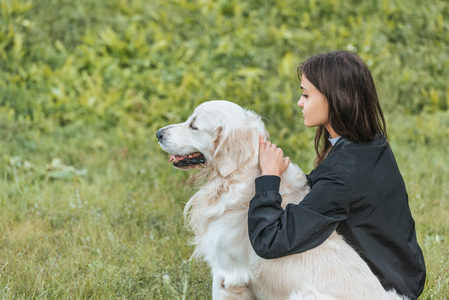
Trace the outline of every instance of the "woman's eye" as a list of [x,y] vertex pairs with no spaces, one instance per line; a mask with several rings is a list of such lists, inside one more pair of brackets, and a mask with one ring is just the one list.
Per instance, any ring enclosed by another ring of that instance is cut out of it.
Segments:
[[301,96],[307,99],[308,97],[309,96],[303,93]]
[[193,121],[189,126],[192,130],[198,130],[198,128],[194,125]]

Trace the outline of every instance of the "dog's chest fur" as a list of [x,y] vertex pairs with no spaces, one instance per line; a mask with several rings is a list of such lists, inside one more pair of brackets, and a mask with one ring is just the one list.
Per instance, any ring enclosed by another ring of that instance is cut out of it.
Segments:
[[235,278],[240,283],[249,281],[250,260],[249,256],[252,251],[248,236],[247,223],[247,214],[249,202],[254,194],[254,181],[251,185],[245,182],[232,185],[215,201],[216,203],[208,208],[197,212],[199,215],[192,217],[208,221],[203,224],[203,233],[195,238],[197,246],[195,250],[196,254],[202,257],[208,262],[214,273],[218,272],[225,275],[232,273],[232,276],[225,276],[228,278]]

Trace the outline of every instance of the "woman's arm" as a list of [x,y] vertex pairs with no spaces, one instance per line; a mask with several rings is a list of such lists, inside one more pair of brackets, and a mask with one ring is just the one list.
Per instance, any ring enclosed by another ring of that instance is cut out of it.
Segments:
[[341,221],[345,220],[349,214],[350,204],[350,193],[344,181],[339,174],[330,168],[322,167],[314,172],[316,180],[309,194],[298,204],[288,204],[284,210],[281,206],[282,199],[279,193],[280,177],[274,176],[263,176],[256,179],[256,193],[250,204],[248,215],[248,225],[250,241],[256,253],[260,256],[267,259],[280,257],[309,250],[323,243],[333,232]]

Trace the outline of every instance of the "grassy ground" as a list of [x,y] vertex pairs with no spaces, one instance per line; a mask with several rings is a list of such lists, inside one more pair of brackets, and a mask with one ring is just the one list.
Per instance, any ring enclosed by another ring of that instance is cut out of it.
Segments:
[[314,129],[304,129],[296,103],[299,92],[295,71],[297,63],[313,53],[337,49],[353,50],[365,59],[373,72],[386,115],[390,140],[408,189],[411,210],[416,221],[418,240],[423,249],[428,269],[426,287],[421,299],[449,299],[449,190],[447,186],[449,147],[449,26],[449,5],[444,1],[430,1],[423,5],[416,1],[255,1],[146,1],[140,0],[72,1],[2,0],[0,4],[0,299],[210,299],[211,277],[205,263],[188,261],[193,249],[188,243],[190,233],[185,230],[182,217],[183,205],[195,191],[187,182],[190,173],[172,169],[165,153],[158,147],[155,135],[156,128],[185,119],[197,104],[210,99],[229,99],[266,117],[268,131],[279,146],[308,173],[312,169]]
[[[1,149],[3,161],[0,185],[0,288],[0,295],[6,299],[28,299],[33,297],[47,299],[76,298],[111,299],[167,299],[176,296],[169,286],[181,296],[187,283],[187,299],[205,299],[209,297],[211,280],[207,266],[198,262],[186,263],[193,249],[188,245],[189,233],[183,228],[182,211],[185,202],[194,190],[184,183],[190,174],[172,168],[167,161],[167,155],[157,147],[153,132],[149,132],[145,138],[119,137],[117,131],[99,132],[90,128],[66,128],[45,134],[39,133],[25,125],[1,123],[3,131]],[[408,188],[411,209],[417,224],[418,239],[424,252],[428,269],[428,275],[425,292],[421,299],[445,299],[449,293],[449,251],[448,190],[445,184],[449,175],[447,163],[449,144],[446,137],[449,131],[449,120],[447,112],[434,115],[424,114],[407,119],[389,116],[391,142]],[[312,157],[313,149],[309,147],[290,154],[307,172],[311,167],[311,160],[302,157]],[[63,172],[59,175],[50,166],[54,158],[60,158],[67,167],[59,167]],[[86,169],[87,175],[77,175],[68,165],[79,171]],[[171,284],[164,284],[164,275],[170,276]],[[436,133],[428,129],[441,128]],[[277,129],[271,128],[274,137]]]

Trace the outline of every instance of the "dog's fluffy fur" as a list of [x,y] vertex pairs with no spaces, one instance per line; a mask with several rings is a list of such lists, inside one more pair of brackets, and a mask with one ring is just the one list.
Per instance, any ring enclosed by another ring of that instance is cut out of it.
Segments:
[[[202,153],[205,158],[205,164],[192,165],[207,173],[204,184],[189,200],[185,209],[185,215],[188,223],[194,234],[195,254],[205,259],[211,267],[213,276],[213,299],[355,299],[404,299],[392,291],[386,292],[368,266],[359,256],[337,233],[333,233],[323,244],[309,251],[276,259],[268,260],[258,257],[253,250],[248,237],[247,218],[249,203],[255,193],[254,179],[260,175],[258,164],[258,141],[260,133],[268,139],[268,135],[259,116],[233,103],[225,101],[209,101],[198,106],[191,117],[184,123],[167,126],[158,131],[159,143],[164,150],[181,158],[193,153]],[[297,203],[302,200],[309,190],[305,176],[298,166],[292,163],[282,175],[280,191],[283,199],[282,207],[291,202]]]

